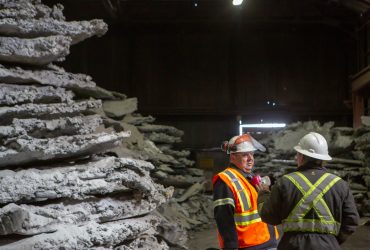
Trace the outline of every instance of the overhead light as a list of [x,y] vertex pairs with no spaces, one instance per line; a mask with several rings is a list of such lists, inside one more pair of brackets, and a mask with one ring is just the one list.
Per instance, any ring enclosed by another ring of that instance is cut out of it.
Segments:
[[240,124],[239,127],[239,133],[240,135],[243,134],[243,128],[281,128],[286,127],[286,124],[284,123],[260,123],[258,124]]
[[232,4],[236,6],[239,5],[241,5],[243,1],[244,0],[233,0]]

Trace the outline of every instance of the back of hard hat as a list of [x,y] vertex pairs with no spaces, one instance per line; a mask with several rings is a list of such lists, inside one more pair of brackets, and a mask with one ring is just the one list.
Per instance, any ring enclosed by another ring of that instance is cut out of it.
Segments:
[[295,150],[300,153],[315,159],[324,160],[330,160],[332,159],[328,153],[328,146],[326,140],[321,134],[314,132],[310,132],[310,133],[301,138],[297,146],[294,147]]

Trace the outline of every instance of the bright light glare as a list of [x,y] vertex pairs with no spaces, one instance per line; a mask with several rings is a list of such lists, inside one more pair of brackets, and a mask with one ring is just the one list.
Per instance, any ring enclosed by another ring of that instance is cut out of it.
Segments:
[[243,128],[282,128],[286,126],[286,124],[284,123],[261,123],[259,124],[243,124],[239,125],[239,134],[242,135],[243,133]]
[[233,2],[233,5],[241,5],[243,1],[244,0],[233,0],[232,4]]

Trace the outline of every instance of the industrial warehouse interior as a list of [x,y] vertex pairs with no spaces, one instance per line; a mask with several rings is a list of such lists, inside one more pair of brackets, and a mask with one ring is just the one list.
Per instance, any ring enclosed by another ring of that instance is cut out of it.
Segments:
[[[295,147],[303,136],[315,131],[325,137],[332,160],[324,161],[326,171],[343,179],[351,190],[360,219],[358,227],[340,247],[345,250],[370,249],[370,0],[77,0],[1,0],[0,7],[0,250],[41,249],[192,250],[220,249],[217,225],[214,216],[213,177],[228,168],[230,156],[220,146],[235,136],[247,134],[256,139],[267,150],[254,152],[253,174],[270,178],[273,187],[284,175],[298,170]],[[277,225],[280,235],[284,234],[282,227]]]

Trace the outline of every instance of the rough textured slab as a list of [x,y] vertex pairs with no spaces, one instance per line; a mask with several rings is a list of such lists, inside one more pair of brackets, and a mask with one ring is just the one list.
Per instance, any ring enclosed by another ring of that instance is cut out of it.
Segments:
[[72,102],[74,95],[71,91],[67,91],[62,88],[56,88],[49,86],[41,87],[21,85],[5,84],[0,84],[0,105],[11,105],[29,103],[44,103],[67,102]]
[[134,195],[116,194],[115,197],[108,197],[99,199],[95,198],[80,202],[74,201],[64,202],[42,206],[24,205],[26,204],[18,205],[12,203],[0,209],[0,235],[16,234],[27,235],[33,235],[48,232],[53,232],[57,230],[58,224],[68,224],[81,225],[93,221],[100,223],[130,218],[146,214],[156,209],[156,207],[165,202],[172,196],[172,189],[166,189],[147,180],[153,188],[158,190],[158,195],[154,196],[139,197]]
[[11,36],[28,38],[43,37],[54,35],[59,35],[68,36],[72,38],[72,44],[75,44],[95,35],[98,36],[102,36],[107,32],[108,28],[107,24],[102,20],[97,19],[89,21],[76,21],[68,22],[56,20],[51,18],[39,19],[23,19],[5,18],[0,20],[0,34],[7,36]]
[[49,119],[58,118],[64,116],[76,116],[84,112],[101,107],[101,100],[96,100],[94,101],[84,101],[72,103],[44,104],[25,104],[17,106],[9,107],[0,107],[0,124],[8,124],[15,118],[45,118]]
[[54,138],[44,139],[37,139],[26,135],[19,138],[11,139],[7,140],[1,149],[0,156],[0,167],[19,166],[23,164],[29,164],[33,162],[61,159],[65,159],[104,152],[109,149],[119,146],[123,138],[130,136],[129,130],[128,132],[112,133],[111,134],[105,133],[82,135],[66,136],[62,136]]
[[137,109],[137,102],[138,104],[137,98],[129,98],[124,100],[110,101],[104,101],[103,103],[103,107],[104,111],[108,117],[115,118],[120,118],[124,116],[125,115],[135,112]]
[[39,161],[44,161],[62,159],[66,159],[105,152],[107,150],[119,146],[123,138],[130,136],[129,130],[128,132],[113,133],[109,134],[105,133],[69,136],[60,136],[55,138],[43,139],[37,139],[26,135],[19,138],[11,139],[7,140],[4,145],[0,150],[0,167],[12,167]]
[[159,133],[153,132],[151,133],[145,134],[145,137],[151,141],[152,141],[156,143],[161,143],[172,144],[181,142],[181,138],[180,137],[176,137],[172,136],[162,133]]
[[175,137],[179,137],[183,136],[184,132],[174,127],[165,125],[143,124],[145,125],[138,126],[138,129],[142,132],[147,133],[151,132],[164,133]]
[[[146,231],[135,239],[135,240],[127,245],[125,245],[114,248],[116,250],[168,250],[170,249],[166,242],[158,237],[155,236],[159,234],[155,231],[156,230],[151,229],[147,231]],[[99,250],[103,250],[104,249],[99,249]]]
[[[96,161],[69,166],[57,167],[50,169],[29,169],[16,172],[9,170],[0,171],[0,204],[4,204],[22,201],[27,202],[61,198],[66,198],[83,199],[92,195],[99,194],[106,194],[118,191],[124,191],[129,189],[136,190],[156,200],[161,200],[162,195],[158,191],[158,187],[154,185],[149,175],[148,168],[154,168],[150,163],[138,160],[123,158],[107,157]],[[157,198],[158,194],[161,197]]]
[[70,37],[62,36],[49,36],[51,37],[46,37],[30,39],[19,38],[9,37],[0,37],[0,61],[7,62],[24,64],[37,65],[44,65],[56,61],[65,60],[63,58],[69,54],[69,48],[72,40]]
[[65,135],[86,134],[90,134],[96,131],[96,130],[103,122],[100,116],[96,115],[90,116],[65,117],[58,119],[50,120],[28,119],[13,119],[11,126],[0,126],[0,138],[6,138],[17,137],[23,135],[28,135],[35,138],[44,138],[55,137]]
[[157,217],[150,215],[147,216],[133,219],[129,219],[101,224],[92,222],[84,226],[69,225],[60,225],[58,229],[55,233],[37,235],[27,239],[21,240],[11,244],[1,246],[0,249],[24,250],[25,249],[60,249],[62,245],[64,249],[88,249],[99,246],[108,247],[118,245],[126,241],[135,239],[139,235],[148,230],[157,226],[159,222]]
[[122,120],[122,122],[128,123],[134,125],[140,125],[144,123],[151,123],[155,121],[155,118],[151,116],[143,117],[142,115],[133,113],[134,114],[129,114],[125,116]]
[[61,87],[74,90],[85,89],[92,89],[96,87],[96,83],[92,81],[92,79],[90,76],[82,74],[74,74],[60,70],[50,70],[46,69],[42,70],[31,70],[23,69],[19,67],[7,68],[0,64],[0,81],[6,83],[12,84],[21,83],[38,83],[42,85],[48,85],[56,87]]
[[46,18],[50,17],[54,18],[58,20],[63,20],[65,19],[62,13],[64,7],[59,4],[54,5],[53,8],[51,8],[43,4],[42,5],[40,0],[32,0],[34,1],[26,0],[0,0],[0,17],[3,18],[7,18],[7,17],[23,19],[30,18]]

